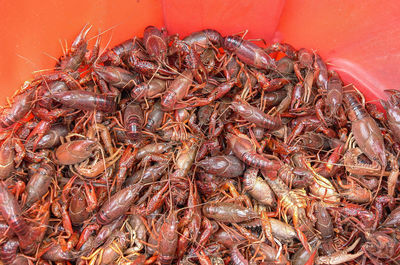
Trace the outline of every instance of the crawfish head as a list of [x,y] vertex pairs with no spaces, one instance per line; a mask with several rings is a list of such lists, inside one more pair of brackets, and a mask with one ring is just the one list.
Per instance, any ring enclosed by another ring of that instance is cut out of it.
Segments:
[[400,139],[400,109],[397,103],[393,99],[387,100],[389,101],[380,100],[380,102],[383,107],[386,111],[387,121],[392,135],[396,138],[399,143]]
[[390,236],[381,231],[377,231],[367,236],[367,240],[368,240],[363,247],[367,252],[379,258],[389,258],[394,256],[396,248],[398,242]]

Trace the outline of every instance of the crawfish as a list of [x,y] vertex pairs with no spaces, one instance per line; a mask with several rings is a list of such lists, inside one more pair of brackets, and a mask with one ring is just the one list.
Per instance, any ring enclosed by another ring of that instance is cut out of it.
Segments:
[[13,141],[11,137],[8,137],[2,144],[0,148],[0,179],[2,180],[8,178],[11,174],[14,169],[14,164],[15,166],[14,159],[15,153]]
[[329,141],[327,141],[325,137],[321,134],[320,133],[306,132],[298,138],[298,142],[301,147],[312,150],[317,150],[324,149],[329,147]]
[[88,32],[90,31],[91,27],[86,28],[86,24],[74,41],[71,46],[70,50],[64,57],[60,58],[60,59],[56,66],[59,69],[67,72],[70,71],[72,72],[77,70],[82,63],[85,57],[85,55],[87,51],[87,43],[86,39],[85,39]]
[[176,159],[175,165],[175,169],[171,176],[172,188],[171,186],[172,191],[175,196],[177,203],[181,204],[185,201],[188,196],[186,186],[187,188],[187,182],[185,178],[194,162],[198,148],[197,144],[193,141],[187,141],[184,146],[179,152]]
[[278,72],[282,73],[287,75],[293,73],[294,69],[294,61],[287,56],[284,57],[277,61],[277,68]]
[[[132,88],[133,86],[137,85],[141,82],[137,75],[129,71],[119,67],[115,66],[108,66],[94,65],[93,69],[95,75],[99,76],[100,80],[107,82],[111,86],[117,88],[121,90]],[[103,87],[103,91],[108,91],[106,83],[100,82],[100,86]]]
[[191,72],[189,71],[185,71],[179,76],[175,78],[167,89],[166,93],[162,96],[161,101],[162,110],[165,111],[170,111],[174,109],[177,102],[184,98],[187,94],[189,89],[192,84],[193,80],[193,76]]
[[223,177],[230,178],[234,178],[242,175],[244,170],[244,165],[239,159],[234,156],[215,156],[213,157],[207,158],[196,163],[196,165],[204,169],[208,173],[217,175]]
[[[191,72],[192,73],[194,78],[198,83],[202,83],[203,81],[208,80],[207,72],[203,63],[199,55],[195,50],[195,47],[192,45],[188,45],[185,41],[175,40],[174,43],[174,47],[180,52],[178,53],[183,55],[186,66]],[[202,77],[199,72],[200,70],[203,75],[203,77]]]
[[[96,156],[93,162],[89,164],[89,159],[77,165],[73,165],[74,172],[76,172],[79,176],[84,177],[88,179],[92,179],[105,172],[106,175],[108,173],[107,169],[118,160],[119,156],[119,152],[116,152],[116,153],[113,157],[105,159],[100,159]],[[86,191],[89,193],[93,193],[93,189],[92,191],[90,191],[89,186],[86,185],[86,182],[82,182],[85,186]],[[112,161],[107,160],[109,159]],[[82,183],[81,180],[80,183]]]
[[342,103],[343,99],[343,93],[342,82],[338,74],[334,71],[330,71],[330,77],[327,84],[327,90],[326,104],[328,108],[328,115],[331,116],[335,115],[340,107]]
[[216,51],[210,48],[209,48],[204,51],[204,52],[200,54],[200,58],[203,65],[204,65],[207,72],[207,76],[211,74],[215,74],[215,73],[219,72],[220,69],[216,69],[216,64],[218,61],[217,55]]
[[211,222],[208,218],[204,217],[203,218],[201,224],[201,226],[203,229],[202,233],[200,235],[198,241],[198,247],[195,249],[197,250],[201,248],[206,245],[213,233],[214,234],[219,228],[219,227],[215,222]]
[[70,218],[73,225],[77,225],[81,224],[89,217],[90,213],[87,209],[88,205],[87,200],[85,197],[85,194],[82,189],[74,187],[71,190],[71,201],[69,202],[68,213]]
[[315,208],[315,213],[317,220],[316,224],[316,228],[320,233],[322,239],[326,240],[332,238],[334,234],[332,219],[324,204],[322,202],[318,202]]
[[317,86],[321,89],[325,91],[329,90],[328,89],[328,73],[327,66],[319,55],[315,53],[314,56],[314,67],[315,71],[314,73],[316,81]]
[[223,97],[231,90],[234,85],[235,81],[235,79],[228,81],[220,84],[211,91],[206,98],[199,98],[193,97],[188,100],[181,103],[180,106],[183,107],[185,106],[190,107],[194,107],[205,106],[212,103],[214,101]]
[[290,103],[290,109],[294,110],[295,109],[299,108],[300,105],[304,103],[305,103],[306,94],[305,87],[304,83],[300,82],[299,82],[293,87]]
[[138,214],[142,215],[146,215],[146,216],[151,214],[154,212],[163,205],[165,198],[167,195],[167,193],[166,192],[169,187],[169,183],[167,183],[162,187],[158,190],[158,191],[147,203],[147,207],[144,209],[142,208],[138,210]]
[[293,240],[297,238],[297,234],[295,229],[290,225],[284,222],[274,218],[267,218],[263,217],[264,219],[263,221],[255,219],[255,220],[248,222],[244,223],[245,228],[255,228],[260,227],[262,226],[262,222],[265,221],[270,227],[271,232],[273,237],[278,239],[279,241],[284,242],[290,243],[294,241]]
[[390,129],[390,132],[394,137],[397,142],[400,142],[400,108],[398,105],[399,98],[400,94],[398,91],[394,91],[394,93],[387,101],[381,100],[380,101],[381,104],[386,111],[387,121],[388,125]]
[[28,258],[25,256],[17,253],[19,245],[18,241],[14,238],[11,238],[5,243],[0,247],[0,258],[2,262],[7,265],[26,265],[30,264]]
[[138,50],[140,47],[140,42],[136,37],[132,39],[129,39],[115,46],[111,49],[102,54],[97,60],[98,63],[108,63],[115,66],[119,66],[123,65],[123,63],[124,59],[128,56],[130,52],[134,50]]
[[261,243],[251,246],[255,249],[259,248],[261,257],[262,257],[265,263],[268,263],[278,265],[283,265],[288,264],[288,260],[286,256],[279,252],[274,248],[267,244],[261,242]]
[[[306,216],[305,209],[307,206],[307,201],[305,197],[305,190],[289,190],[289,189],[280,178],[276,177],[272,179],[268,176],[264,178],[268,184],[274,192],[279,200],[280,204],[283,209],[284,214],[289,213],[293,219],[293,223],[299,238],[301,242],[305,249],[310,252],[309,244],[306,237],[301,230],[308,230],[308,232],[312,231],[312,227],[309,220]],[[266,174],[262,171],[261,171],[264,176]],[[286,215],[283,216],[286,218]]]
[[197,187],[198,185],[201,194],[208,198],[216,192],[220,183],[220,180],[216,178],[213,174],[209,174],[204,172],[200,172],[199,175],[197,182],[196,180]]
[[29,111],[31,108],[35,94],[35,89],[31,89],[21,94],[14,97],[14,101],[10,108],[8,109],[3,110],[0,117],[0,128],[2,129],[6,129],[10,127],[21,120]]
[[391,213],[387,216],[385,220],[382,224],[382,226],[387,227],[395,227],[395,228],[400,226],[400,206],[391,211]]
[[19,243],[17,239],[15,238],[10,238],[9,240],[0,246],[0,259],[6,264],[14,264],[17,254],[17,251],[19,247]]
[[129,223],[132,228],[133,232],[134,230],[136,235],[135,243],[137,247],[135,248],[139,250],[143,248],[143,244],[140,242],[146,242],[146,241],[148,237],[148,233],[145,226],[143,221],[139,215],[131,215],[129,219]]
[[295,48],[291,45],[287,43],[278,43],[278,42],[271,45],[267,48],[268,53],[273,52],[278,52],[278,51],[286,54],[286,56],[292,60],[296,60],[297,58],[297,52]]
[[231,249],[230,251],[231,261],[233,265],[249,265],[249,263],[246,259],[241,253],[237,247],[237,245],[234,245]]
[[162,109],[161,104],[158,103],[154,104],[153,108],[147,117],[147,121],[144,128],[152,132],[156,131],[162,124],[163,119],[164,115],[164,111]]
[[344,96],[344,100],[349,110],[348,116],[352,122],[352,131],[357,144],[370,160],[377,160],[384,168],[387,162],[386,160],[385,149],[382,134],[375,120],[372,118],[361,104],[354,93],[346,93]]
[[358,251],[357,253],[353,254],[349,254],[348,252],[352,251],[356,247],[360,240],[358,238],[351,246],[344,250],[338,251],[328,256],[321,256],[316,259],[315,264],[328,264],[332,265],[341,264],[352,261],[353,260],[359,257],[363,254],[363,251]]
[[257,68],[266,69],[264,70],[276,69],[276,65],[274,60],[260,47],[246,40],[245,40],[238,36],[228,36],[224,38],[224,42],[223,47],[227,50],[236,54],[238,58],[246,64]]
[[328,201],[333,203],[335,202],[339,202],[340,200],[337,192],[335,188],[330,181],[317,173],[316,172],[307,161],[306,166],[306,167],[311,173],[314,178],[312,185],[310,185],[310,192],[314,195],[320,198],[324,201],[328,200]]
[[234,154],[245,163],[250,166],[264,170],[277,171],[281,167],[282,163],[278,160],[270,160],[264,155],[257,154],[254,146],[251,141],[246,135],[242,134],[236,135],[229,133],[227,133],[226,137],[229,145]]
[[154,165],[147,168],[142,168],[138,171],[137,171],[125,181],[125,185],[128,186],[132,185],[136,183],[140,183],[142,185],[158,181],[161,178],[165,171],[168,165],[165,163],[158,163]]
[[219,32],[215,30],[211,29],[207,29],[192,33],[188,36],[183,39],[184,42],[191,46],[194,46],[196,51],[197,52],[201,53],[205,48],[210,46],[213,45],[218,48],[222,46],[223,42],[223,38]]
[[118,191],[121,189],[122,185],[125,181],[128,173],[128,170],[132,167],[135,160],[135,151],[132,151],[132,146],[128,146],[125,150],[121,157],[121,158],[118,164],[118,170],[116,174],[116,190]]
[[236,58],[232,56],[229,58],[228,58],[225,64],[224,70],[223,71],[226,78],[228,80],[236,79],[238,77],[240,69],[240,66]]
[[217,221],[224,222],[235,222],[233,223],[248,221],[255,218],[260,217],[257,213],[250,209],[242,206],[231,203],[226,203],[224,202],[218,203],[210,203],[203,206],[202,210],[204,215],[208,218],[213,219]]
[[285,78],[279,78],[269,79],[262,73],[258,71],[254,70],[252,71],[255,77],[258,82],[258,85],[261,91],[268,92],[273,92],[279,90],[286,85],[289,84],[289,80]]
[[272,131],[278,129],[282,126],[282,123],[280,117],[273,117],[266,114],[264,112],[257,108],[252,106],[245,102],[237,101],[233,101],[231,104],[232,109],[236,112],[246,120],[254,123],[258,126]]
[[38,87],[37,92],[38,96],[37,105],[43,108],[50,109],[54,107],[57,103],[51,98],[51,94],[54,93],[65,91],[69,90],[69,89],[66,83],[62,81],[55,81],[51,82],[47,82]]
[[115,154],[114,153],[114,149],[112,139],[109,131],[107,127],[100,123],[94,123],[89,129],[87,133],[87,138],[92,140],[96,140],[99,135],[103,143],[105,151],[106,151],[111,155]]
[[66,165],[71,165],[79,163],[85,160],[92,155],[93,151],[97,146],[97,142],[92,140],[76,140],[65,143],[58,147],[55,153],[56,158],[59,164]]
[[125,109],[124,112],[124,124],[127,131],[126,133],[129,138],[133,140],[137,140],[141,138],[141,133],[144,121],[144,117],[143,112],[139,104],[130,103]]
[[170,215],[161,226],[159,234],[158,243],[158,248],[159,256],[158,258],[161,264],[171,264],[174,259],[175,259],[177,247],[178,239],[178,235],[177,231],[178,223],[176,212],[170,213],[170,214]]
[[[84,250],[86,246],[85,247],[85,243],[89,240],[91,240],[91,245],[93,245],[94,237],[91,236],[92,232],[99,229],[99,225],[96,223],[94,224],[90,224],[85,227],[80,235],[75,247],[76,250],[80,250],[80,249]],[[92,239],[89,239],[90,238]]]
[[170,151],[172,147],[169,143],[155,143],[153,144],[148,144],[138,149],[136,156],[136,159],[140,160],[152,154],[159,154]]
[[53,98],[61,103],[65,106],[69,108],[73,108],[75,109],[92,111],[96,110],[105,112],[109,113],[111,112],[115,112],[116,108],[116,104],[115,99],[113,96],[97,94],[93,92],[81,90],[73,90],[69,91],[54,93],[52,95]]
[[[372,212],[359,205],[350,203],[346,203],[341,207],[330,207],[330,209],[336,210],[340,213],[354,221],[364,228],[368,228],[368,230],[373,230],[374,228],[374,224],[376,220],[377,216]],[[358,219],[355,218],[358,217]]]
[[274,206],[276,205],[276,201],[272,191],[271,189],[265,181],[261,178],[257,176],[259,170],[255,168],[248,168],[245,172],[243,176],[243,189],[248,192],[251,196],[259,202],[259,203],[267,205]]
[[314,177],[312,173],[308,170],[300,167],[296,167],[294,168],[288,165],[289,164],[284,164],[278,172],[278,175],[288,186],[296,188],[303,188],[311,186],[314,182]]
[[285,99],[288,93],[284,90],[279,90],[277,91],[265,93],[262,99],[264,105],[268,107],[270,106],[271,107],[278,105]]
[[333,130],[325,126],[316,115],[311,115],[313,116],[308,116],[300,117],[292,121],[292,123],[294,127],[291,133],[288,138],[287,143],[290,144],[303,130],[310,131],[315,130],[313,131],[321,132],[328,136],[330,138],[336,138],[336,132]]
[[26,139],[28,141],[30,140],[32,136],[36,135],[36,138],[33,144],[33,151],[35,151],[38,143],[46,133],[50,130],[51,122],[52,121],[41,120],[35,128],[34,128]]
[[171,71],[161,68],[154,63],[149,61],[141,60],[137,54],[137,51],[135,51],[130,53],[128,60],[128,64],[130,68],[134,71],[143,75],[149,78],[154,77],[156,77],[162,79],[170,79],[169,75],[173,75],[176,73]]
[[151,57],[155,57],[159,62],[164,62],[167,52],[166,34],[157,28],[153,26],[149,26],[145,28],[143,36],[143,40],[144,48],[145,46],[147,52]]
[[394,257],[396,250],[396,246],[398,245],[398,241],[396,239],[382,231],[376,231],[372,233],[366,233],[366,239],[368,240],[362,248],[363,252],[372,260],[376,260],[371,255],[380,259],[390,259]]
[[347,171],[354,174],[358,174],[374,176],[388,176],[388,195],[393,196],[398,177],[399,173],[399,168],[397,160],[393,155],[394,154],[389,153],[390,170],[388,172],[385,167],[383,168],[377,161],[371,160],[372,164],[362,163],[358,161],[362,154],[361,150],[358,148],[351,148],[345,153],[344,158],[344,164]]
[[51,126],[49,130],[43,135],[39,141],[35,140],[35,142],[29,141],[25,143],[26,148],[31,148],[35,147],[35,151],[37,149],[49,149],[59,145],[61,142],[61,137],[65,137],[68,133],[68,129],[64,125],[58,124],[57,125]]
[[44,246],[40,252],[41,253],[41,258],[52,261],[56,262],[59,261],[59,262],[66,261],[70,261],[74,260],[79,256],[79,252],[78,252],[74,250],[64,250],[62,246],[60,244],[56,243],[51,243],[49,246],[45,247]]
[[389,172],[381,172],[382,168],[377,161],[372,160],[370,164],[366,163],[360,162],[360,158],[361,159],[363,154],[361,149],[359,148],[350,148],[344,155],[344,165],[346,169],[349,173],[355,174],[366,175],[375,176],[379,176],[383,174],[385,176],[389,174]]
[[95,237],[93,243],[93,247],[96,248],[105,243],[107,239],[111,236],[114,231],[120,228],[123,223],[125,219],[124,216],[121,216],[119,217],[110,223],[102,226]]
[[112,264],[117,264],[117,261],[123,251],[128,247],[129,241],[128,236],[124,233],[120,231],[116,231],[110,240],[103,247],[99,248],[92,253],[89,257],[84,257],[84,259],[90,260],[90,264],[97,264],[101,265]]
[[165,81],[158,78],[152,78],[148,83],[144,82],[139,84],[132,88],[131,92],[130,93],[131,96],[134,101],[140,101],[144,98],[153,98],[160,95],[161,93],[165,91],[166,87],[166,83]]
[[26,205],[29,206],[38,200],[47,193],[52,180],[55,174],[55,170],[54,166],[49,163],[42,163],[35,173],[31,176],[27,185],[26,186],[26,195],[27,193],[26,201]]
[[12,230],[14,231],[18,238],[20,245],[24,252],[31,253],[34,251],[35,241],[34,243],[35,238],[32,238],[32,229],[25,221],[22,216],[22,212],[18,203],[14,196],[9,192],[5,183],[1,181],[0,184],[0,211],[3,217],[6,221]]
[[297,51],[297,55],[298,61],[294,66],[294,68],[297,78],[302,81],[304,80],[300,70],[306,68],[307,70],[311,70],[314,62],[314,53],[308,49],[302,48]]
[[[185,214],[181,219],[179,223],[178,227],[180,227],[188,225],[187,229],[189,237],[192,242],[197,242],[197,238],[199,234],[201,225],[201,211],[199,207],[200,201],[199,195],[197,191],[197,187],[196,183],[189,182],[189,193],[187,205],[188,209]],[[200,239],[199,244],[203,243]]]
[[100,209],[97,214],[97,222],[102,225],[108,224],[122,215],[129,209],[133,201],[136,199],[141,187],[140,185],[133,185],[125,188],[116,193],[108,200],[104,203]]
[[348,200],[352,202],[361,203],[366,203],[371,202],[372,198],[372,194],[370,190],[364,188],[357,184],[352,180],[351,179],[350,184],[343,184],[339,176],[336,178],[338,179],[338,183],[341,188],[345,189],[344,192],[341,192],[340,195]]
[[36,204],[39,207],[34,207],[28,210],[27,213],[29,213],[28,218],[29,218],[35,221],[32,222],[31,220],[30,225],[31,229],[30,234],[31,237],[33,242],[30,247],[34,250],[26,250],[27,252],[36,250],[36,246],[42,242],[46,233],[47,229],[49,226],[50,214],[50,210],[51,202],[42,200],[40,203]]

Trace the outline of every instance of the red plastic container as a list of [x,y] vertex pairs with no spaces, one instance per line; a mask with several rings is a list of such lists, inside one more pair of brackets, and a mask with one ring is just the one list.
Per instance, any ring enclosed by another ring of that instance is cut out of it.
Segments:
[[197,1],[193,0],[138,0],[134,1],[120,0],[81,1],[76,0],[62,1],[43,0],[39,1],[3,1],[0,5],[0,34],[2,38],[0,53],[0,102],[4,103],[6,96],[10,96],[26,80],[31,79],[33,71],[52,68],[55,62],[53,57],[58,58],[62,53],[62,46],[69,45],[85,24],[93,25],[89,38],[93,37],[88,45],[93,44],[98,31],[107,31],[103,36],[103,45],[111,46],[136,35],[141,35],[146,25],[165,26],[170,33],[179,33],[182,37],[190,32],[206,28],[214,28],[224,34],[232,34],[248,29],[247,38],[262,38],[269,42],[282,41],[290,43],[297,48],[306,47],[316,50],[328,63],[330,67],[339,71],[345,82],[354,84],[367,95],[367,99],[385,98],[383,89],[400,88],[400,2],[396,0],[379,1],[375,0],[344,0],[340,1],[320,0],[289,0],[285,1],[261,0],[257,1],[239,0],[234,1],[214,0]]

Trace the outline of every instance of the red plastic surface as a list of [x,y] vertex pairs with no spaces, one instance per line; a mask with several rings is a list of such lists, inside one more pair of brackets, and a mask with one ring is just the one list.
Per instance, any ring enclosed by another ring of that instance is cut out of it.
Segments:
[[108,30],[103,36],[102,43],[112,45],[136,35],[142,35],[143,30],[147,25],[164,26],[172,33],[179,33],[182,37],[193,31],[205,28],[214,28],[226,35],[248,30],[247,38],[264,38],[267,42],[282,41],[290,43],[297,48],[305,47],[314,49],[328,62],[330,67],[338,70],[345,81],[353,83],[367,94],[367,99],[382,98],[384,89],[400,88],[400,2],[396,0],[379,1],[375,0],[344,0],[340,1],[322,0],[289,0],[285,1],[261,0],[257,1],[239,0],[235,1],[215,0],[196,1],[192,0],[120,0],[80,1],[75,0],[63,1],[41,0],[43,1],[1,1],[0,6],[0,35],[2,39],[0,46],[0,103],[18,89],[24,81],[30,79],[33,71],[54,67],[54,61],[51,57],[59,57],[62,53],[60,42],[70,44],[74,38],[86,23],[93,25],[89,38],[92,45],[99,30],[103,31]]
[[259,1],[237,0],[233,1],[211,0],[201,0],[203,1],[189,0],[184,1],[178,0],[163,0],[163,12],[165,25],[170,33],[178,33],[183,37],[194,31],[210,28],[218,30],[221,34],[225,35],[236,34],[248,30],[245,38],[261,38],[268,40],[272,38],[278,25],[279,21],[285,1],[277,1],[269,0]]
[[339,1],[321,0],[315,1],[311,0],[303,1],[290,0],[286,2],[280,21],[276,36],[298,48],[305,47],[314,49],[328,62],[329,66],[339,71],[344,82],[354,83],[357,88],[363,91],[367,99],[385,98],[383,89],[400,89],[400,1],[396,0],[381,1],[371,0],[353,0]]
[[[77,0],[59,1],[47,0],[35,1],[0,1],[0,34],[1,38],[0,49],[0,105],[4,104],[6,96],[11,96],[22,84],[26,80],[31,79],[33,71],[52,68],[55,64],[55,59],[63,54],[61,43],[65,47],[66,42],[69,46],[85,24],[91,24],[92,28],[88,35],[88,39],[98,34],[99,31],[108,31],[103,35],[102,42],[104,47],[111,40],[109,45],[111,46],[137,35],[141,35],[145,27],[151,24],[159,27],[163,26],[161,3],[159,0],[111,0],[87,1]],[[90,47],[95,43],[95,37],[88,42]]]

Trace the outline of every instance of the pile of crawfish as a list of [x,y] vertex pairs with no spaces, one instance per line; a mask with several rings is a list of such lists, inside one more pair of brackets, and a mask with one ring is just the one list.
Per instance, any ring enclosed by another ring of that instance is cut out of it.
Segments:
[[110,49],[100,49],[101,34],[90,50],[86,37],[90,29],[86,25],[52,70],[38,72],[18,90],[0,115],[0,231],[0,258],[3,264],[336,264],[400,264],[400,217],[398,176],[399,172],[398,157],[400,150],[400,94],[395,90],[386,91],[390,99],[380,102],[384,109],[366,102],[362,94],[351,84],[344,86],[337,72],[331,70],[316,52],[304,48],[297,50],[287,43],[277,43],[263,48],[239,36],[223,36],[215,30],[198,31],[182,39],[152,26],[145,28],[143,37],[130,39]]

